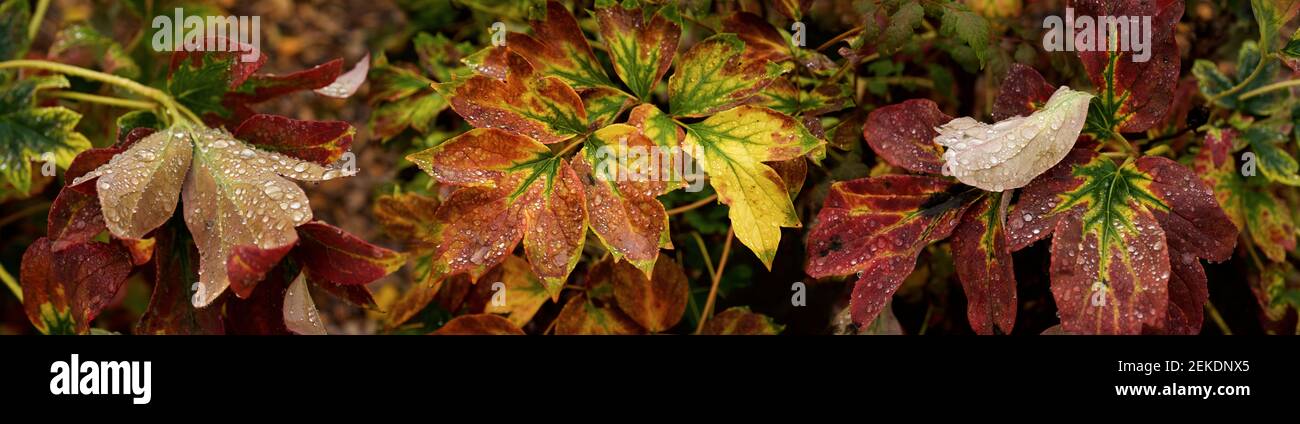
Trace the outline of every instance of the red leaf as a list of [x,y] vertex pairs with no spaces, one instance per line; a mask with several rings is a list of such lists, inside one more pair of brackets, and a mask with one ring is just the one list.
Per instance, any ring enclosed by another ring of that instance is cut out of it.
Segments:
[[1075,16],[1150,16],[1151,20],[1149,52],[1152,56],[1143,62],[1134,62],[1132,49],[1118,49],[1114,51],[1104,48],[1076,49],[1089,78],[1098,89],[1097,111],[1108,116],[1100,117],[1110,129],[1122,132],[1140,132],[1151,128],[1161,120],[1173,104],[1180,66],[1180,58],[1175,39],[1176,26],[1183,14],[1184,2],[1180,0],[1076,0],[1069,3],[1075,10]]
[[224,328],[221,317],[222,305],[219,300],[204,308],[196,308],[191,304],[190,286],[198,280],[198,251],[187,234],[174,229],[180,226],[170,226],[156,232],[157,248],[166,254],[158,256],[155,262],[154,285],[148,307],[135,328],[136,334],[223,334]]
[[994,334],[995,327],[1004,334],[1009,334],[1014,326],[1017,307],[1016,283],[1011,253],[1008,247],[1002,216],[999,212],[1001,199],[1004,193],[990,193],[967,209],[951,238],[954,263],[959,278],[968,300],[967,315],[973,329],[980,334]]
[[932,140],[939,135],[935,129],[953,119],[939,110],[936,103],[927,99],[914,99],[876,109],[869,114],[864,129],[864,137],[873,150],[891,164],[915,172],[934,174],[940,174],[943,164],[941,147]]
[[1048,101],[1056,90],[1054,86],[1046,81],[1034,68],[1017,63],[1011,65],[1011,67],[1001,86],[992,109],[992,120],[1000,121],[1017,116],[1028,116]]
[[930,243],[947,237],[955,228],[972,195],[979,191],[955,184],[946,179],[926,176],[891,175],[834,183],[808,239],[809,261],[805,269],[809,275],[818,278],[835,275],[860,274],[851,298],[852,316],[861,326],[871,323],[898,287],[913,269],[920,250]]
[[[240,298],[225,297],[226,301],[225,328],[229,334],[282,335],[293,334],[286,325],[284,318],[284,300],[290,284],[297,274],[286,266],[278,266],[267,273],[265,280],[255,286],[247,296]],[[210,308],[218,303],[214,302],[206,308]]]
[[278,264],[283,257],[290,251],[294,244],[290,243],[285,245],[267,249],[263,249],[253,245],[240,245],[233,248],[226,262],[228,276],[231,290],[240,298],[247,298],[252,294],[254,287],[266,277],[266,273]]
[[73,245],[89,242],[97,235],[107,229],[100,208],[98,198],[93,194],[87,194],[75,189],[62,189],[51,206],[47,219],[48,237],[52,242],[52,251],[61,251]]
[[298,227],[299,245],[293,252],[294,258],[306,268],[306,272],[312,281],[322,281],[340,285],[365,285],[393,272],[405,264],[406,256],[400,253],[370,244],[338,228],[319,221],[313,221]]
[[368,52],[352,69],[338,77],[327,86],[312,90],[316,93],[324,96],[336,98],[347,98],[353,95],[356,91],[365,81],[368,73],[371,60],[370,54]]
[[87,333],[91,322],[106,305],[114,298],[132,269],[129,254],[117,244],[94,243],[84,243],[73,245],[60,252],[51,252],[51,242],[46,238],[41,238],[29,246],[23,257],[20,275],[25,307],[29,320],[41,331],[47,333]]
[[784,38],[772,25],[762,18],[754,14],[746,12],[737,12],[722,20],[723,32],[736,34],[746,44],[745,56],[752,58],[777,62],[791,59],[790,49]]
[[236,138],[257,145],[261,148],[305,160],[327,165],[337,161],[350,147],[356,130],[347,121],[316,121],[300,120],[274,115],[259,114],[251,117],[243,122],[234,133]]
[[251,104],[258,103],[291,93],[304,90],[313,90],[328,86],[342,75],[343,59],[335,59],[309,69],[282,75],[255,75],[248,79],[245,87],[239,92],[229,94],[227,100],[242,104]]

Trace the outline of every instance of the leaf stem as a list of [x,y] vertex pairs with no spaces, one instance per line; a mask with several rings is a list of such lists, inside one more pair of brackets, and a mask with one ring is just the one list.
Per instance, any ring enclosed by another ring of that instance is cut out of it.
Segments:
[[1217,309],[1210,300],[1207,299],[1205,306],[1211,317],[1224,335],[1232,335],[1232,332],[1222,317]]
[[1,264],[0,266],[0,278],[21,303],[23,299],[22,289],[17,282],[7,271]]
[[1237,98],[1242,101],[1276,90],[1284,89],[1296,86],[1300,86],[1300,79],[1293,79],[1278,82],[1260,87],[1246,92]]
[[712,315],[718,289],[721,278],[727,264],[732,243],[734,236],[734,229],[729,228],[726,241],[724,245],[716,272],[713,275],[711,288],[696,329],[696,334],[700,333],[708,319]]
[[553,156],[557,157],[561,157],[565,155],[570,152],[578,146],[580,146],[585,142],[585,138],[579,137],[576,140],[567,145]]
[[708,275],[712,276],[716,272],[712,261],[711,256],[705,243],[699,233],[693,230],[691,234],[701,251],[705,264]]
[[157,108],[157,104],[152,102],[124,99],[115,97],[105,96],[69,91],[56,90],[43,92],[46,96],[71,100],[84,102],[101,104],[126,108],[135,109],[151,110]]
[[1111,132],[1111,137],[1108,139],[1118,145],[1120,150],[1131,156],[1140,156],[1140,152],[1126,139],[1120,134],[1116,132]]
[[164,107],[170,115],[182,121],[201,123],[201,119],[189,109],[175,101],[170,95],[158,89],[149,87],[129,79],[118,76],[84,68],[46,60],[27,60],[13,60],[0,62],[0,69],[22,68],[37,69],[75,76],[117,86],[153,100]]
[[718,197],[717,193],[692,203],[671,209],[667,211],[667,215],[671,216],[679,214],[705,206],[716,201]]
[[1253,71],[1242,81],[1227,90],[1220,92],[1209,98],[1207,102],[1212,104],[1225,97],[1236,93],[1240,91],[1250,84],[1261,75],[1266,67],[1273,58],[1272,56],[1264,56],[1256,65]]
[[35,11],[34,12],[29,23],[28,30],[28,39],[30,40],[35,38],[39,30],[40,25],[43,20],[49,5],[49,0],[38,0]]

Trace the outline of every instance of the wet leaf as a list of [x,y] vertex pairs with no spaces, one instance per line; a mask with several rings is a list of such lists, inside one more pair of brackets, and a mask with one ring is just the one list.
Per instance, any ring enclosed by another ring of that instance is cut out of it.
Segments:
[[745,43],[745,54],[749,60],[779,62],[792,59],[791,50],[788,43],[774,27],[762,18],[754,14],[746,12],[738,12],[730,15],[722,20],[723,33],[733,33]]
[[1061,163],[1025,188],[1008,222],[1011,250],[1017,250],[1052,233],[1054,237],[1052,245],[1052,289],[1065,331],[1075,333],[1140,333],[1144,328],[1154,331],[1177,330],[1166,326],[1170,316],[1182,315],[1199,326],[1199,304],[1181,303],[1175,298],[1175,312],[1169,312],[1171,270],[1182,287],[1204,293],[1204,280],[1188,273],[1200,273],[1196,257],[1222,261],[1229,257],[1236,240],[1236,231],[1209,191],[1188,168],[1161,157],[1146,157],[1120,165],[1087,149],[1076,149]]
[[439,204],[436,198],[410,193],[399,193],[397,194],[381,196],[375,200],[374,214],[387,235],[403,244],[404,248],[414,254],[424,254],[434,250],[441,230],[435,214]]
[[366,80],[371,60],[368,52],[363,58],[356,63],[352,69],[340,75],[328,85],[312,90],[317,94],[334,98],[346,98],[351,97]]
[[284,155],[325,165],[335,162],[350,148],[356,130],[347,121],[307,121],[272,115],[258,114],[244,121],[234,132],[234,136],[261,149],[280,153]]
[[526,136],[546,144],[558,142],[586,132],[588,127],[587,113],[580,97],[571,87],[555,77],[543,76],[538,72],[522,57],[512,51],[507,58],[507,72],[505,78],[501,80],[481,75],[476,75],[465,80],[438,85],[439,93],[447,97],[453,110],[475,127],[500,129]]
[[[312,162],[254,148],[220,130],[198,130],[180,135],[194,144],[192,166],[185,181],[182,195],[185,221],[201,253],[200,286],[193,303],[201,307],[209,304],[229,286],[233,286],[237,295],[247,297],[266,271],[276,264],[299,239],[294,228],[312,220],[311,206],[301,188],[283,177],[304,181],[321,181],[348,175],[348,170],[324,167]],[[106,212],[106,216],[112,223],[112,216]]]
[[52,252],[49,239],[40,238],[28,247],[23,256],[20,272],[20,283],[23,290],[24,307],[28,318],[39,331],[46,334],[84,334],[89,331],[90,323],[116,294],[131,271],[130,255],[120,245],[92,242],[73,245],[60,252]]
[[595,15],[599,26],[601,38],[609,48],[611,61],[617,74],[635,96],[643,100],[647,100],[654,87],[666,73],[671,64],[678,45],[681,30],[680,26],[666,18],[661,11],[647,18],[644,10],[624,8],[621,4],[597,9]]
[[939,174],[943,166],[942,149],[934,140],[939,134],[936,129],[953,119],[939,110],[937,104],[927,99],[913,99],[873,110],[868,116],[863,131],[863,136],[874,152],[892,165],[916,172],[934,174]]
[[193,153],[187,136],[177,131],[164,131],[154,133],[135,143],[128,149],[114,156],[105,164],[84,175],[73,180],[72,186],[86,185],[95,188],[107,227],[115,237],[126,239],[143,239],[151,231],[170,219],[174,213],[185,176],[190,167]]
[[1246,141],[1252,151],[1256,156],[1258,169],[1268,180],[1292,186],[1300,186],[1300,164],[1284,146],[1289,143],[1288,132],[1285,127],[1274,122],[1257,122],[1241,132],[1240,137]]
[[684,53],[676,62],[676,70],[669,80],[669,112],[676,117],[693,117],[707,115],[745,103],[774,80],[783,72],[779,66],[768,61],[748,56],[744,42],[736,34],[716,34],[700,42]]
[[663,205],[656,197],[666,190],[665,176],[671,176],[671,160],[664,162],[662,158],[649,156],[658,154],[654,144],[635,127],[624,124],[614,124],[596,131],[588,140],[573,162],[573,167],[584,187],[591,228],[615,258],[629,261],[649,275],[661,246],[661,235],[668,229],[668,217]]
[[796,120],[769,109],[751,106],[741,106],[713,115],[703,121],[686,126],[687,136],[684,147],[710,177],[709,182],[719,195],[719,200],[730,207],[729,214],[737,239],[750,248],[766,266],[770,268],[780,239],[780,227],[801,227],[784,182],[776,172],[762,162],[781,161],[797,158],[823,146],[824,142],[814,137]]
[[297,227],[299,242],[293,252],[294,257],[305,269],[305,273],[314,282],[328,282],[336,285],[353,286],[368,284],[399,269],[406,261],[406,255],[371,244],[341,229],[320,221],[304,223]]
[[1003,196],[1011,196],[1007,193],[989,193],[973,204],[966,210],[952,236],[953,264],[968,300],[967,315],[973,329],[980,334],[995,334],[995,328],[1003,334],[1010,334],[1013,328],[1018,307],[1015,275],[1011,253],[1007,242],[1005,225],[999,209]]
[[1215,128],[1206,133],[1203,149],[1195,156],[1194,165],[1203,182],[1211,188],[1218,202],[1237,229],[1246,233],[1269,259],[1276,262],[1285,262],[1287,252],[1296,249],[1296,236],[1292,213],[1286,202],[1276,196],[1275,188],[1258,178],[1242,177],[1238,170],[1233,155],[1233,140],[1238,136],[1234,130]]
[[541,74],[552,77],[556,77],[575,88],[591,88],[612,85],[600,64],[593,53],[574,16],[561,3],[554,1],[547,1],[545,20],[532,22],[533,35],[513,33],[508,34],[506,41],[511,50],[525,57]]
[[642,272],[626,262],[613,263],[611,277],[613,288],[613,293],[619,309],[651,333],[659,333],[674,327],[681,319],[686,309],[689,295],[689,285],[683,269],[669,257],[665,256],[658,259],[649,278]]
[[[1105,49],[1076,47],[1089,79],[1096,88],[1097,94],[1092,103],[1085,131],[1101,139],[1108,139],[1115,133],[1144,131],[1159,123],[1172,106],[1180,70],[1180,59],[1175,39],[1175,27],[1183,14],[1184,2],[1176,0],[1081,0],[1073,3],[1076,16],[1151,16],[1151,34],[1148,60],[1139,62],[1133,60],[1136,52],[1129,49]],[[1099,45],[1107,40],[1093,40],[1094,45]]]
[[937,177],[901,175],[890,175],[834,183],[807,239],[809,259],[805,269],[810,276],[817,278],[858,273],[859,278],[854,287],[850,303],[853,319],[861,326],[872,322],[915,266],[917,255],[929,243],[948,237],[957,226],[964,211],[979,192]]
[[706,323],[700,334],[709,335],[775,335],[783,331],[784,326],[775,323],[770,317],[750,311],[747,306],[729,308],[713,317]]
[[585,90],[581,95],[588,117],[588,129],[593,131],[613,122],[623,111],[634,104],[635,99],[617,90],[603,87]]
[[434,253],[430,270],[435,277],[468,272],[475,281],[511,253],[522,238],[526,256],[555,299],[577,262],[585,240],[587,218],[582,183],[567,161],[553,155],[547,147],[529,138],[496,129],[475,129],[428,150],[407,157],[442,184],[460,186],[439,207],[434,219],[442,229],[442,237]]
[[969,117],[957,118],[938,128],[939,135],[934,141],[945,147],[943,174],[954,176],[963,183],[994,192],[1023,187],[1034,178],[1059,162],[1072,149],[1087,118],[1091,95],[1061,87],[1041,109],[1026,117],[1014,117],[992,124],[981,123]]
[[1034,68],[1016,63],[1011,65],[1010,69],[1002,82],[993,106],[992,117],[996,122],[1017,116],[1028,116],[1044,106],[1056,91],[1056,87],[1049,83]]
[[305,274],[300,273],[290,284],[285,293],[282,312],[286,328],[293,333],[305,335],[325,335],[326,331],[307,287]]
[[497,315],[485,314],[466,315],[455,318],[445,324],[432,334],[437,335],[526,335],[521,329],[508,320]]

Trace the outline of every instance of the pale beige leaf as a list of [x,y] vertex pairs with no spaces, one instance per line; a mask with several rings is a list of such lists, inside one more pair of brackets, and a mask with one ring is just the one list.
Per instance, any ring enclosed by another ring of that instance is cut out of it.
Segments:
[[307,287],[305,274],[300,273],[287,289],[283,304],[283,317],[286,327],[294,333],[306,335],[323,335],[327,334]]
[[111,233],[119,238],[134,239],[143,239],[148,232],[160,226],[173,215],[185,175],[190,166],[192,154],[187,134],[179,131],[160,131],[139,141],[126,151],[113,157],[109,162],[73,181],[74,185],[96,178],[96,188],[106,224]]

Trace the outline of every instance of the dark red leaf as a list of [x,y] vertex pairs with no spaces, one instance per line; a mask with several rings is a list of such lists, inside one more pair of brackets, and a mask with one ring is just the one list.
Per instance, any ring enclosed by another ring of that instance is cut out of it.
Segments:
[[300,120],[274,115],[258,114],[247,119],[233,132],[236,138],[265,149],[301,159],[327,165],[337,161],[350,147],[356,130],[347,121],[316,121]]
[[992,120],[999,121],[1017,116],[1028,116],[1045,104],[1056,90],[1054,86],[1046,81],[1034,68],[1017,63],[1011,66],[1000,88],[992,109]]
[[299,245],[293,252],[294,258],[304,266],[309,277],[314,281],[325,281],[340,285],[365,285],[393,272],[405,264],[406,255],[373,245],[324,222],[314,221],[298,226]]
[[934,129],[941,126],[954,118],[940,111],[936,103],[927,99],[914,99],[876,109],[869,114],[863,132],[864,137],[873,150],[891,164],[915,172],[934,174],[940,174],[943,165],[942,150],[933,140],[939,133]]
[[167,254],[159,255],[155,263],[155,281],[148,307],[135,328],[136,334],[223,334],[224,330],[221,314],[223,307],[220,299],[204,308],[195,308],[191,301],[191,285],[198,281],[198,265],[199,255],[196,247],[189,239],[188,234],[174,229],[180,226],[168,226],[156,233],[157,248]]

